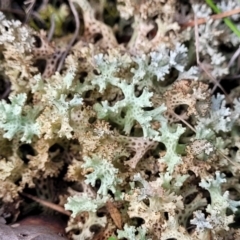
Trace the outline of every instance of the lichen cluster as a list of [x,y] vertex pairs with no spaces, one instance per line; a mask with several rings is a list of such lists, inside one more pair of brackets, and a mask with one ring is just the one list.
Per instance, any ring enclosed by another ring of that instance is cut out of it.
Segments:
[[[108,1],[69,0],[80,18],[80,28],[76,40],[68,52],[68,43],[74,34],[63,29],[64,19],[74,20],[68,2],[61,2],[59,9],[50,2],[40,7],[39,13],[44,22],[49,18],[48,11],[54,15],[55,29],[52,40],[47,34],[51,26],[47,25],[45,31],[40,29],[32,19],[27,25],[17,19],[0,12],[0,72],[2,88],[0,106],[0,216],[12,222],[23,216],[28,209],[24,193],[30,193],[60,206],[71,212],[66,231],[70,239],[82,240],[87,239],[99,240],[118,239],[140,240],[149,239],[155,240],[186,239],[192,240],[213,239],[235,240],[240,238],[239,222],[240,190],[239,178],[240,170],[240,93],[238,85],[226,86],[224,92],[215,88],[216,82],[238,71],[237,62],[229,64],[231,56],[225,49],[234,52],[240,40],[221,20],[209,19],[206,23],[199,25],[197,34],[193,27],[183,28],[184,22],[198,18],[209,17],[214,13],[204,1],[195,1],[157,0],[148,1],[128,0]],[[222,11],[240,7],[238,1],[222,1],[217,4]],[[239,15],[232,15],[231,20],[240,28]],[[196,50],[199,55],[200,64],[195,60]],[[59,70],[59,63],[63,60],[63,65]]]

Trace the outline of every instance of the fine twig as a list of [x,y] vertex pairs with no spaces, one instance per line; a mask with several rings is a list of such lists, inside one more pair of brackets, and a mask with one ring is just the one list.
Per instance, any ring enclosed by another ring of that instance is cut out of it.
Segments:
[[26,9],[26,14],[25,23],[27,23],[31,14],[32,14],[33,8],[35,4],[36,1],[34,0],[27,0],[23,3],[26,5],[28,5],[29,3],[29,5]]
[[172,114],[181,121],[187,126],[195,133],[196,133],[196,131],[193,126],[192,126],[180,116],[173,111]]
[[224,78],[220,80],[233,80],[240,79],[240,75],[232,75],[230,76],[224,77]]
[[[207,75],[217,87],[221,88],[220,89],[224,94],[229,103],[233,102],[232,101],[229,97],[225,90],[223,88],[220,84],[205,67],[204,64],[201,63],[199,56],[199,37],[198,26],[197,19],[196,15],[194,16],[195,22],[195,39],[196,55],[196,59],[197,63],[200,67]],[[213,94],[213,91],[212,92]]]
[[[240,32],[235,24],[227,17],[223,18],[224,23],[239,37],[240,37]],[[218,14],[222,12],[221,11],[212,0],[205,0],[208,5],[214,12]]]
[[[199,40],[198,25],[197,18],[195,14],[194,19],[195,17],[195,38],[196,54],[196,59],[198,64],[202,69],[212,80],[223,92],[225,95],[226,99],[228,98],[229,101],[229,97],[225,92],[225,91],[219,83],[212,75],[212,74],[207,71],[202,63],[200,62],[199,57]],[[219,150],[216,151],[221,155],[227,160],[235,166],[239,167],[231,160],[223,153]],[[230,101],[231,103],[231,100]]]
[[[228,68],[232,66],[235,60],[239,57],[240,53],[240,46],[235,53],[233,55],[230,60],[228,64]],[[236,79],[237,78],[232,77],[227,77],[223,79],[228,80]],[[216,90],[217,86],[218,85],[214,85],[214,88],[213,86],[212,92],[214,92]],[[218,82],[220,83],[222,79],[221,77]],[[238,78],[240,77],[236,77]]]
[[[227,17],[224,17],[223,20],[226,25],[239,37],[240,37],[240,32],[236,25]],[[208,5],[215,13],[220,14],[221,14],[221,11],[212,0],[206,0],[206,2]],[[239,56],[240,52],[240,48],[239,48],[232,57],[228,65],[228,67],[230,67],[238,56]],[[217,85],[215,85],[212,90],[213,93],[217,87]],[[221,79],[219,79],[218,83],[222,82],[221,81]]]
[[71,216],[71,213],[70,212],[66,210],[62,207],[56,204],[43,200],[29,194],[25,193],[20,193],[21,195],[41,204],[43,206],[47,207],[63,214],[69,216]]
[[49,43],[50,42],[53,36],[55,28],[55,17],[53,12],[50,19],[51,23],[50,21],[51,25],[50,30],[49,29],[47,40],[48,38]]
[[240,53],[240,46],[235,53],[233,55],[230,60],[228,64],[228,67],[231,67],[237,58],[239,57]]
[[24,11],[16,9],[2,8],[0,8],[0,11],[3,12],[11,13],[23,16],[27,15],[26,14]]
[[[209,22],[209,19],[217,20],[225,18],[233,15],[236,14],[240,13],[240,8],[236,8],[238,9],[234,9],[229,11],[221,12],[222,13],[212,15],[206,18],[199,18],[197,19],[197,23],[198,25],[205,24],[208,20]],[[195,20],[192,20],[185,23],[181,24],[180,24],[182,29],[184,29],[188,27],[194,27],[195,25]]]
[[58,66],[57,71],[58,72],[60,72],[62,68],[63,63],[65,60],[65,59],[73,44],[77,38],[79,33],[80,27],[80,23],[78,13],[72,1],[73,0],[69,0],[69,4],[72,12],[74,16],[76,25],[75,32],[70,42],[66,48],[66,49],[63,54],[61,58],[61,60]]
[[239,165],[235,162],[234,162],[223,153],[219,150],[217,150],[220,155],[221,155],[227,160],[231,163],[239,170],[240,169],[240,165]]

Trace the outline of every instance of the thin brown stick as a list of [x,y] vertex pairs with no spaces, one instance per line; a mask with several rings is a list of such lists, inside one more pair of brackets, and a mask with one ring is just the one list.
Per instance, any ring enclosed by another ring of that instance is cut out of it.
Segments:
[[[238,57],[239,59],[240,51],[240,46],[235,53],[233,55],[230,60],[228,64],[228,68],[230,68],[233,64]],[[216,86],[218,85],[215,85],[212,90],[213,93],[216,89],[218,87]],[[219,85],[221,81],[222,79],[223,78],[219,79],[218,83],[219,81]],[[226,77],[225,79],[227,79]]]
[[[210,17],[210,19],[216,20],[231,16],[235,14],[236,14],[240,13],[240,8],[236,8],[238,9],[232,9],[234,10],[227,11],[217,14],[212,15],[207,18],[201,18],[197,19],[197,23],[198,25],[205,24],[209,19]],[[181,24],[180,24],[182,29],[184,29],[188,27],[194,27],[195,25],[195,20],[191,20],[191,21]]]
[[240,53],[240,46],[235,52],[231,58],[228,64],[228,67],[231,67],[237,58],[239,57]]
[[[211,74],[211,73],[208,72],[200,61],[199,58],[199,43],[198,45],[199,41],[198,27],[198,23],[196,15],[195,16],[194,18],[195,22],[195,38],[196,54],[196,59],[198,64],[207,75],[212,79],[214,83],[219,86],[221,90],[223,89],[222,87],[219,83]],[[236,163],[235,163],[230,159],[223,153],[219,150],[216,151],[220,154],[227,160],[235,166],[236,166]],[[224,91],[222,92],[225,94],[226,98],[228,98],[229,99],[228,95],[224,93],[226,92]]]
[[231,80],[240,79],[240,75],[231,75],[233,76],[228,76],[223,78],[222,80]]
[[51,25],[50,29],[48,33],[48,37],[47,38],[49,42],[50,42],[54,34],[55,28],[55,19],[54,14],[55,13],[51,14],[51,18],[50,19]]
[[240,169],[240,165],[235,162],[234,162],[223,153],[219,150],[217,150],[220,155],[221,155],[227,160],[231,163],[239,170]]
[[11,9],[4,8],[0,8],[0,11],[3,12],[7,12],[16,14],[24,16],[27,14],[25,12],[21,10]]
[[26,9],[26,17],[25,22],[26,24],[29,20],[29,18],[32,13],[34,6],[36,2],[35,0],[27,0],[23,3],[26,5],[28,5],[28,7]]
[[216,86],[220,88],[220,89],[224,94],[229,103],[233,102],[232,101],[229,97],[225,90],[223,88],[220,84],[205,67],[204,64],[201,63],[199,56],[199,41],[198,24],[196,15],[194,16],[195,22],[195,29],[194,27],[195,33],[195,41],[196,53],[196,57],[197,63],[200,67],[207,75],[212,81],[215,85],[214,87]]
[[180,116],[173,111],[174,112],[172,112],[175,117],[176,117],[181,121],[187,126],[195,133],[196,133],[196,131],[193,126],[192,126]]
[[196,59],[198,64],[200,63],[199,54],[199,39],[198,24],[196,15],[194,15],[194,25],[195,23],[194,27],[195,39],[196,55]]
[[[4,12],[9,13],[11,13],[16,14],[21,16],[25,16],[26,19],[26,14],[25,12],[21,10],[9,9],[4,8],[0,8],[0,11],[6,13]],[[31,14],[31,18],[32,17],[37,20],[41,22],[42,23],[44,23],[42,19],[39,17],[37,13],[33,11]]]
[[77,39],[80,27],[80,23],[78,13],[72,1],[73,0],[69,0],[69,4],[72,12],[74,16],[76,24],[76,27],[74,35],[71,40],[67,47],[62,56],[59,64],[57,70],[57,72],[60,72],[62,68],[63,63],[75,40]]
[[32,199],[34,201],[39,203],[44,206],[54,210],[68,216],[71,216],[71,213],[70,212],[66,210],[62,207],[56,204],[43,200],[29,194],[25,193],[19,193],[25,197]]

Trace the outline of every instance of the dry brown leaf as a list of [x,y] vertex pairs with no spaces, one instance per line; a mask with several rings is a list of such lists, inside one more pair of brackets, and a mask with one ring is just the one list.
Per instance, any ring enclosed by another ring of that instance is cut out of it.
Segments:
[[106,206],[108,211],[116,226],[120,229],[122,229],[122,222],[121,215],[119,211],[111,201],[107,201]]

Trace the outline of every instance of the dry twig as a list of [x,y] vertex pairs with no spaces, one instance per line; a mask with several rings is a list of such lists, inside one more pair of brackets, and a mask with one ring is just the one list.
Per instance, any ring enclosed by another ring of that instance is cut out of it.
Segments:
[[[225,91],[219,83],[212,75],[212,74],[208,72],[202,63],[200,62],[199,57],[199,41],[198,26],[198,22],[196,16],[195,17],[195,37],[196,55],[196,59],[198,64],[202,69],[209,77],[215,84],[217,86],[222,90],[225,95],[226,99],[228,99],[230,103],[232,102],[231,100]],[[219,150],[216,151],[221,155],[227,160],[231,163],[238,168],[240,168],[239,166],[230,159],[223,153]]]
[[47,41],[51,41],[52,38],[54,33],[55,27],[55,21],[54,12],[51,16],[50,20],[51,22],[50,21],[51,25],[50,30],[49,30],[47,39],[49,40]]
[[76,27],[74,35],[70,42],[66,48],[66,49],[61,58],[61,60],[58,66],[57,71],[60,72],[62,68],[63,63],[67,55],[76,39],[77,39],[80,27],[80,23],[78,14],[76,9],[72,1],[73,0],[69,0],[69,4],[72,12],[74,16],[76,24]]
[[[233,102],[232,101],[226,92],[217,80],[205,67],[203,63],[201,63],[199,56],[199,40],[198,25],[197,18],[195,14],[195,30],[195,41],[196,53],[196,57],[197,63],[200,67],[207,75],[212,81],[224,94],[229,103]],[[213,91],[212,92],[213,94]]]
[[32,11],[36,1],[34,0],[27,0],[23,3],[26,5],[28,5],[28,7],[26,9],[26,16],[25,23],[27,23],[31,14],[32,14]]
[[25,197],[26,197],[33,200],[34,201],[39,203],[44,206],[54,210],[68,216],[71,216],[71,213],[60,206],[56,204],[43,200],[29,194],[25,193],[19,193],[22,195]]
[[[238,9],[235,9],[228,11],[217,14],[215,14],[211,16],[208,18],[202,18],[197,19],[197,24],[199,25],[204,24],[210,19],[209,18],[211,19],[216,20],[231,16],[235,14],[236,14],[240,13],[240,8],[236,8]],[[180,24],[182,29],[184,29],[188,27],[195,27],[195,20],[191,20],[191,21],[181,24]]]

